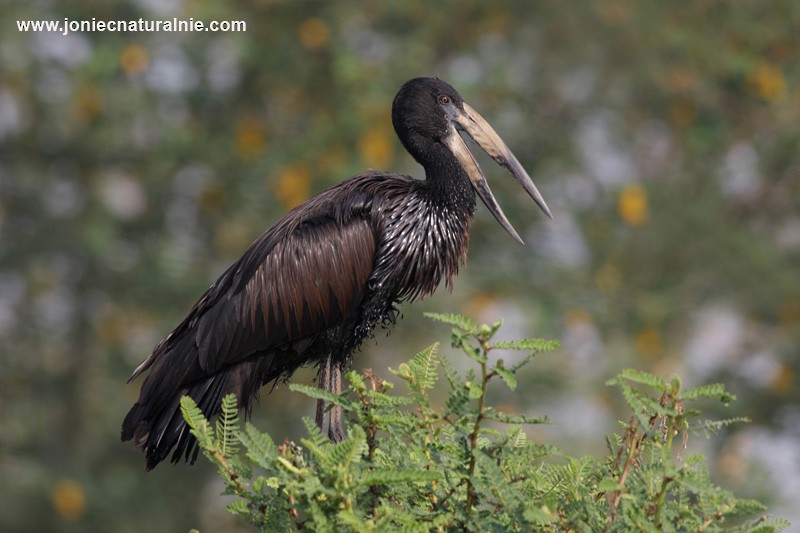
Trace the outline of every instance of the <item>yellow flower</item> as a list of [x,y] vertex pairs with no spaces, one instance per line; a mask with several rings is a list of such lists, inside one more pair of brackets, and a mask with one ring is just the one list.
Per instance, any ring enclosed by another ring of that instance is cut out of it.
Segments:
[[361,137],[358,142],[358,147],[359,153],[364,164],[369,168],[380,170],[386,168],[391,162],[393,155],[392,139],[388,134],[385,128],[375,127],[367,130]]
[[86,507],[86,497],[85,492],[81,485],[76,481],[71,479],[65,479],[58,482],[53,489],[51,495],[52,504],[59,516],[67,520],[73,521],[78,519],[84,514]]
[[72,104],[72,115],[75,120],[83,124],[88,123],[101,113],[103,106],[100,92],[93,86],[89,85],[82,87],[76,91]]
[[647,194],[645,189],[642,185],[636,184],[632,184],[623,188],[619,196],[618,203],[618,212],[623,221],[630,226],[634,227],[638,227],[647,223],[649,216]]
[[310,18],[303,21],[298,28],[298,34],[301,42],[307,49],[314,50],[324,48],[330,42],[330,31],[328,25],[324,20],[317,18]]
[[235,136],[236,150],[240,157],[244,159],[251,159],[258,155],[264,148],[266,141],[266,133],[263,124],[258,119],[248,116],[242,118],[237,122]]
[[794,371],[788,364],[782,364],[780,368],[772,377],[769,383],[770,389],[777,394],[785,394],[793,390],[795,379]]
[[127,46],[121,52],[119,60],[121,68],[128,74],[138,74],[147,69],[149,61],[149,55],[146,49],[140,45],[135,43]]
[[280,170],[274,188],[276,196],[286,210],[290,209],[297,206],[308,198],[310,193],[311,175],[311,171],[308,165],[302,163],[285,167]]
[[781,69],[773,64],[765,62],[759,65],[757,69],[749,75],[749,81],[753,91],[764,100],[769,102],[773,102],[781,100],[786,96],[787,90],[785,78]]
[[647,358],[652,358],[658,356],[663,350],[663,340],[661,334],[654,328],[650,327],[641,331],[635,336],[634,341],[635,346],[638,352]]

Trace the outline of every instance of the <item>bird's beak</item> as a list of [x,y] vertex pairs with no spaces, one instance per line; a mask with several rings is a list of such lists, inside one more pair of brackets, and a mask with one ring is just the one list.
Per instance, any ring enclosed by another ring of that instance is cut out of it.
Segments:
[[523,242],[504,214],[494,197],[480,167],[457,130],[465,131],[489,156],[506,169],[516,178],[534,201],[547,216],[552,219],[552,215],[543,198],[527,173],[517,159],[497,133],[479,113],[463,102],[463,111],[453,107],[451,118],[455,127],[444,140],[467,174],[473,187],[483,202],[497,220],[509,234],[521,243]]

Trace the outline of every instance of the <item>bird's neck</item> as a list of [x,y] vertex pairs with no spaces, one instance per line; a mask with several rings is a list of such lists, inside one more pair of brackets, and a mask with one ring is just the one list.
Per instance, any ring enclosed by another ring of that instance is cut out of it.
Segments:
[[476,195],[467,175],[451,152],[443,148],[440,152],[423,163],[426,174],[426,181],[429,192],[434,200],[440,205],[449,207],[457,211],[467,212],[470,216],[475,212]]

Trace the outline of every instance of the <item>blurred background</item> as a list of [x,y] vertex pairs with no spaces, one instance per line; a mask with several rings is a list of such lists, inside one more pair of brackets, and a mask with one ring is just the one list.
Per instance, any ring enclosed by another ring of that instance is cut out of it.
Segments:
[[[390,120],[391,100],[404,80],[431,74],[449,81],[498,130],[531,174],[556,216],[547,221],[506,172],[486,158],[480,160],[499,201],[527,244],[516,244],[479,204],[467,265],[452,290],[403,309],[404,318],[388,338],[380,330],[356,358],[355,369],[373,367],[379,374],[437,340],[447,344],[449,329],[421,317],[424,310],[462,312],[483,321],[506,320],[503,335],[560,338],[563,347],[530,365],[516,394],[497,398],[509,410],[552,417],[554,426],[531,428],[531,436],[575,454],[604,454],[604,437],[625,414],[621,400],[603,384],[624,366],[682,378],[686,386],[722,381],[739,399],[726,409],[709,406],[709,417],[747,416],[752,419],[709,439],[690,438],[690,451],[705,454],[716,482],[740,495],[758,498],[800,528],[800,388],[800,11],[795,0],[761,2],[592,0],[588,2],[468,1],[430,2],[210,0],[52,1],[3,2],[0,41],[0,479],[0,530],[12,532],[132,531],[235,531],[243,527],[227,516],[213,470],[202,459],[195,467],[165,465],[145,474],[143,457],[119,440],[119,427],[142,382],[125,385],[132,370],[180,320],[208,285],[287,209],[367,167],[423,176],[394,135]],[[146,20],[245,20],[245,33],[29,33],[17,31],[16,20]],[[314,404],[280,385],[255,408],[256,424],[280,440],[301,435],[300,415],[312,416]],[[295,376],[309,384],[313,369]]]

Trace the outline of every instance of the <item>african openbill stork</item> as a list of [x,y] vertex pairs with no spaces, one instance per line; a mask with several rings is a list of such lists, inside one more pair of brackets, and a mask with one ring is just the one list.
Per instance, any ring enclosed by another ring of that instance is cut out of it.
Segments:
[[[396,321],[398,303],[424,297],[433,292],[443,279],[450,289],[459,266],[465,261],[477,194],[506,231],[522,242],[498,205],[478,165],[459,132],[465,132],[494,160],[507,169],[549,218],[550,211],[525,170],[491,126],[448,84],[436,78],[414,78],[403,85],[393,101],[392,123],[403,145],[425,170],[425,181],[402,175],[372,171],[348,179],[296,207],[254,241],[247,251],[216,280],[181,322],[134,371],[131,380],[149,370],[138,399],[122,422],[122,441],[134,439],[137,448],[146,454],[146,468],[151,470],[175,448],[171,461],[195,460],[198,447],[180,413],[180,397],[190,395],[208,418],[216,414],[223,395],[234,392],[247,413],[253,397],[264,384],[289,377],[300,366],[317,363],[319,387],[338,394],[341,389],[342,372],[354,351],[379,323],[387,328]],[[344,439],[341,410],[319,401],[316,421],[334,442]]]

